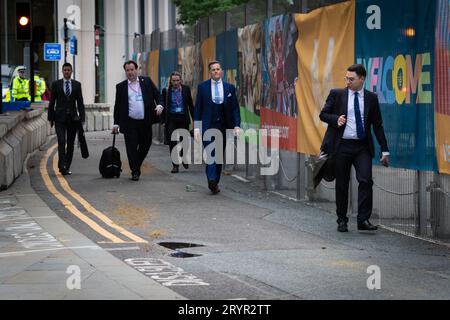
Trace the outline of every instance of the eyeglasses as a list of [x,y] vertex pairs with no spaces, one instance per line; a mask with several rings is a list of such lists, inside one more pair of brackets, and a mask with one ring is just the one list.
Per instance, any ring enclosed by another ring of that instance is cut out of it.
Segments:
[[360,78],[346,77],[344,77],[344,81],[348,82],[352,82]]

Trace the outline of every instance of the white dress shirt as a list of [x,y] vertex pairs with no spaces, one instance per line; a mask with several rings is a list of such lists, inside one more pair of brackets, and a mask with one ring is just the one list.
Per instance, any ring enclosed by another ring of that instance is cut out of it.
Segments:
[[[224,101],[224,92],[223,83],[221,79],[217,81],[218,84],[220,101],[219,104],[222,104]],[[216,92],[216,81],[212,79],[211,80],[211,87],[212,97],[212,101],[215,102]]]
[[136,120],[143,120],[145,116],[144,109],[144,105],[143,96],[138,78],[137,81],[132,82],[128,80],[128,93],[129,113],[129,117]]
[[[354,140],[358,139],[357,134],[356,125],[356,121],[354,103],[354,96],[356,91],[348,89],[348,109],[346,127],[342,139],[349,139]],[[364,129],[364,89],[361,89],[358,93],[359,107],[360,109],[363,127]]]
[[[354,99],[355,91],[348,89],[348,110],[346,126],[344,133],[342,138],[345,139],[354,140],[358,139],[357,134],[356,125],[356,121],[354,103]],[[361,115],[361,118],[364,130],[365,130],[364,105],[364,89],[361,89],[358,93],[359,106]],[[382,152],[382,156],[388,156],[391,154],[388,152]],[[366,135],[371,134],[370,132],[366,132],[365,131]]]

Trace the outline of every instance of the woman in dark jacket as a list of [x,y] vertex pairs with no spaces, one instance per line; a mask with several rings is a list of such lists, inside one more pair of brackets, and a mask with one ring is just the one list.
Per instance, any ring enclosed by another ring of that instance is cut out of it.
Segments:
[[[189,128],[194,108],[190,87],[188,86],[182,85],[181,76],[180,72],[173,72],[170,77],[169,82],[169,86],[167,89],[163,89],[161,99],[162,99],[161,103],[164,107],[164,111],[161,117],[161,122],[165,130],[165,144],[169,145],[171,155],[173,149],[180,141],[171,141],[172,133],[177,129],[184,129],[189,130]],[[179,173],[179,165],[174,163],[171,173]],[[188,170],[188,164],[183,163],[183,167]]]

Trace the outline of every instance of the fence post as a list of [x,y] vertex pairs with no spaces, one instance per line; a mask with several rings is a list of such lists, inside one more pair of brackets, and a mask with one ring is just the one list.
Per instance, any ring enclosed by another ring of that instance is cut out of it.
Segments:
[[273,12],[273,0],[267,0],[267,18],[271,19]]
[[417,171],[418,193],[417,199],[418,203],[417,207],[418,209],[418,227],[416,231],[419,235],[423,236],[427,236],[428,215],[427,194],[427,190],[425,172]]
[[305,184],[306,180],[305,169],[305,155],[300,153],[297,153],[297,200],[300,200],[305,199],[306,194],[305,193],[305,189],[306,185]]

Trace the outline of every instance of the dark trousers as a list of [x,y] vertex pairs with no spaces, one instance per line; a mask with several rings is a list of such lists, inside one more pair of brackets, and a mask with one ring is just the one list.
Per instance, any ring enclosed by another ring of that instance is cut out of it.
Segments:
[[74,144],[78,128],[78,124],[69,117],[71,116],[67,116],[65,122],[55,122],[55,130],[57,135],[58,145],[58,154],[59,158],[58,165],[59,170],[69,170],[72,162],[74,149]]
[[152,142],[152,127],[147,123],[143,120],[139,120],[129,119],[129,125],[126,132],[124,134],[127,156],[132,174],[141,174],[141,166],[147,155],[150,149]]
[[[180,141],[171,141],[171,137],[173,132],[178,129],[188,129],[188,125],[185,114],[177,115],[179,114],[171,114],[168,122],[166,125],[168,126],[167,130],[169,145],[170,155],[172,155],[172,151],[175,147],[175,146],[184,138],[180,137]],[[178,166],[180,164],[177,164],[172,161],[174,167]],[[183,151],[181,151],[179,156],[183,157]]]
[[213,151],[211,153],[211,157],[216,157],[216,150],[222,150],[223,159],[219,159],[223,163],[218,163],[215,161],[211,164],[207,164],[205,169],[208,182],[210,181],[214,181],[218,184],[220,181],[225,154],[226,142],[226,133],[221,124],[216,124],[214,127],[222,133],[222,143],[219,143],[219,141],[215,141],[215,139],[213,136],[212,141],[203,141],[204,149],[212,144]]
[[352,165],[355,167],[356,177],[359,184],[358,191],[358,214],[357,219],[358,223],[362,223],[370,218],[372,212],[373,202],[373,196],[372,163],[372,159],[370,155],[369,148],[366,141],[354,140],[346,140],[342,139],[339,148],[336,154],[336,201],[337,207],[338,223],[343,221],[348,222],[347,214],[348,208],[348,201],[350,174]]

